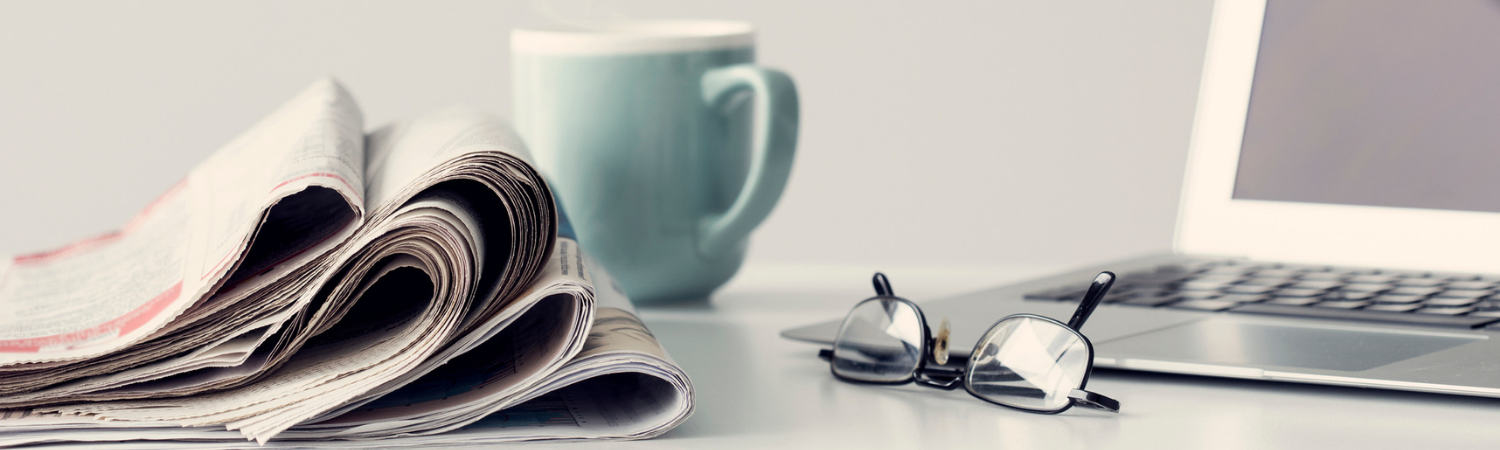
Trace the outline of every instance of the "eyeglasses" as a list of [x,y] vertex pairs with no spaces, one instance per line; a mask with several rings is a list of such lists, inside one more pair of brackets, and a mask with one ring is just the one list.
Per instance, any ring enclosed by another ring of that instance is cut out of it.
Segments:
[[988,402],[1036,413],[1057,414],[1077,404],[1118,413],[1119,401],[1084,389],[1093,365],[1093,347],[1089,340],[1078,331],[1114,282],[1115,274],[1105,271],[1096,276],[1070,321],[1065,324],[1051,318],[1032,314],[1015,314],[1000,319],[980,339],[968,357],[948,358],[949,320],[943,319],[937,336],[933,337],[921,309],[911,301],[895,296],[885,275],[877,272],[872,279],[877,295],[858,303],[842,322],[832,348],[820,350],[819,357],[830,361],[832,375],[841,380],[860,383],[898,385],[916,382],[921,385],[949,390],[962,386],[972,395]]

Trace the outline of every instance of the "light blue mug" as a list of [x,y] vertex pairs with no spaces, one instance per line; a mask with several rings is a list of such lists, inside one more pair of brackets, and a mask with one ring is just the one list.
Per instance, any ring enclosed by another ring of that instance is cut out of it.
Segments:
[[754,29],[746,23],[710,21],[635,22],[592,29],[517,30],[512,33],[514,111],[517,127],[559,195],[583,247],[615,275],[627,295],[642,302],[705,298],[733,276],[743,262],[748,235],[771,211],[784,189],[794,157],[799,117],[798,97],[792,79],[782,72],[754,65]]

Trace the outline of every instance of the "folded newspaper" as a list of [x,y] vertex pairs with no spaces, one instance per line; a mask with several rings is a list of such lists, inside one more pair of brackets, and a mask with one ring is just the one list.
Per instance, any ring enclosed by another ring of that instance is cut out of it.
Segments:
[[316,83],[210,157],[118,231],[50,251],[0,260],[0,447],[44,444],[157,448],[428,446],[558,439],[630,439],[655,437],[683,422],[694,409],[693,388],[688,378],[660,346],[604,271],[585,256],[522,143],[504,121],[467,110],[447,110],[364,134],[362,116],[351,96],[334,80]]

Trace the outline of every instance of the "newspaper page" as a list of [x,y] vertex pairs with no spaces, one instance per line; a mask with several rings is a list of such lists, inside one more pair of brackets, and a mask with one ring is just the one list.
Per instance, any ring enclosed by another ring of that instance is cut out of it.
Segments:
[[27,321],[0,316],[16,327],[1,327],[0,372],[0,446],[145,441],[165,445],[360,446],[374,440],[394,446],[543,439],[644,438],[658,435],[686,420],[693,408],[692,384],[649,333],[609,275],[585,257],[524,146],[504,121],[466,109],[449,109],[359,135],[359,110],[339,83],[324,79],[216,153],[118,233],[54,251],[0,261],[0,311],[26,313]]
[[[351,219],[363,214],[361,115],[351,96],[333,80],[325,80],[310,87],[259,124],[227,145],[118,231],[45,252],[15,256],[0,266],[0,365],[72,360],[98,356],[123,348],[154,333],[193,304],[204,299],[239,261],[268,209],[282,199],[315,186],[338,194],[352,211]],[[347,235],[355,221],[334,230],[320,230],[326,235]]]
[[[238,433],[215,427],[181,427],[155,422],[98,421],[80,417],[12,411],[0,413],[0,447],[46,443],[75,442],[104,443],[150,442],[144,448],[334,448],[466,446],[520,441],[570,439],[637,439],[658,436],[686,420],[693,410],[693,390],[690,382],[634,313],[625,295],[603,285],[595,289],[612,291],[599,299],[612,306],[600,306],[583,349],[561,369],[530,385],[523,394],[495,402],[504,406],[495,411],[473,394],[503,382],[528,366],[527,349],[537,346],[535,335],[548,331],[540,323],[556,316],[541,303],[536,307],[541,314],[527,315],[467,356],[438,371],[369,406],[323,423],[296,427],[265,444],[246,443]],[[433,428],[444,422],[433,415],[463,415],[478,408],[477,415],[457,426]],[[608,273],[593,268],[594,279],[608,280]]]

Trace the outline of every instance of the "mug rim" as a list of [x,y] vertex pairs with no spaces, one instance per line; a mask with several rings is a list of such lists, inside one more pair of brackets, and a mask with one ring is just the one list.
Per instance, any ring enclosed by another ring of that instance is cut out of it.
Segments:
[[754,28],[749,22],[713,20],[650,20],[593,24],[585,26],[563,26],[514,29],[511,33],[511,48],[514,53],[537,54],[565,54],[570,55],[660,53],[752,47],[754,43]]

